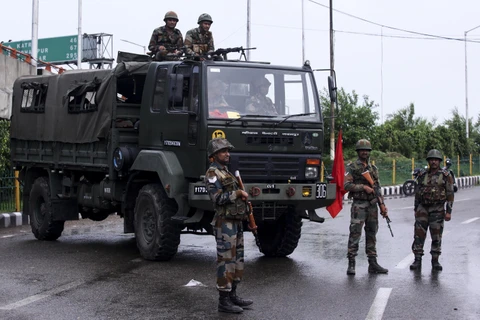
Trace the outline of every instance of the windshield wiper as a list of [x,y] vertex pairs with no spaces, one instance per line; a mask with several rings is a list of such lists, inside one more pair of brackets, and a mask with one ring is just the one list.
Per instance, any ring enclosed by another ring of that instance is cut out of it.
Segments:
[[284,122],[288,119],[292,117],[296,117],[299,116],[297,117],[305,116],[314,115],[317,113],[302,113],[300,114],[294,114],[285,116],[281,121],[275,124],[277,126]]
[[246,115],[242,115],[238,118],[233,119],[228,121],[226,124],[227,125],[228,125],[238,120],[240,120],[246,118],[273,118],[278,116],[272,115],[266,115],[248,114],[244,114]]

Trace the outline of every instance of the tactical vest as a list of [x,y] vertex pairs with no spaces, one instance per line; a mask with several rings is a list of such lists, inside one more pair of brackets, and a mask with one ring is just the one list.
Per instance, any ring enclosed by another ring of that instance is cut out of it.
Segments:
[[166,30],[165,26],[163,26],[158,29],[157,40],[156,38],[157,45],[161,45],[165,47],[168,53],[172,53],[179,48],[177,48],[177,43],[180,38],[182,38],[181,32],[177,29],[175,27],[174,32],[170,33]]
[[[355,161],[350,164],[349,165],[353,179],[353,184],[362,184],[367,186],[372,187],[366,178],[363,177],[362,173],[368,170],[374,182],[378,182],[379,177],[377,168],[374,166],[370,166],[364,167],[363,164],[359,164]],[[375,197],[374,193],[369,194],[362,190],[363,191],[350,191],[348,197],[357,200],[365,200],[372,201]]]
[[192,40],[192,51],[198,54],[204,54],[208,52],[208,46],[212,38],[212,32],[208,31],[202,34],[202,33],[197,30],[199,29],[195,29],[191,36]]
[[[237,198],[234,203],[228,204],[221,206],[214,204],[214,208],[217,214],[228,219],[235,220],[245,220],[247,211],[247,203],[240,198]],[[222,192],[234,192],[239,189],[239,184],[237,180],[233,175],[226,172],[222,171],[215,167],[211,167],[208,171],[214,171],[216,175],[219,179],[222,186]]]
[[448,172],[441,170],[431,176],[425,172],[422,177],[418,180],[419,184],[418,193],[420,197],[420,201],[423,205],[427,205],[440,204],[446,202],[446,177],[448,176]]

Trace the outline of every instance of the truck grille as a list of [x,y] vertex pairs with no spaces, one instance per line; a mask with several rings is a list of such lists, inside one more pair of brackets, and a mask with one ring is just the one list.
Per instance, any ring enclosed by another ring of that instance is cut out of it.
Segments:
[[230,171],[239,170],[244,181],[287,181],[291,179],[303,178],[304,163],[303,159],[296,156],[257,154],[231,154],[230,165]]

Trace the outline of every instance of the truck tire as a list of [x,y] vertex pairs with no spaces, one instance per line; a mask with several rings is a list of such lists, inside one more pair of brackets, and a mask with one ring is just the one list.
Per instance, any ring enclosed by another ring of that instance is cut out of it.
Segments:
[[29,201],[29,211],[31,229],[35,237],[39,240],[50,240],[50,241],[58,239],[63,231],[64,227],[64,221],[53,221],[51,199],[50,194],[50,190],[47,177],[40,177],[35,180],[30,192]]
[[414,194],[416,190],[416,184],[415,180],[409,180],[405,181],[402,187],[403,192],[405,196],[410,196]]
[[281,217],[274,223],[261,223],[258,228],[256,243],[260,250],[265,256],[272,257],[284,257],[292,253],[295,249],[301,236],[302,218],[292,208],[289,212]]
[[134,220],[136,240],[137,246],[142,257],[147,260],[160,261],[167,261],[173,258],[177,252],[180,241],[180,231],[170,218],[176,213],[177,207],[176,202],[172,199],[168,198],[161,184],[148,184],[141,189],[137,197],[134,214]]

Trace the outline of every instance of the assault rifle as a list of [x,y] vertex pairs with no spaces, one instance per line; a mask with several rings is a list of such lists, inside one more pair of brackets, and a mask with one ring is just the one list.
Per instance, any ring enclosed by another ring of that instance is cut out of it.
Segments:
[[[250,201],[248,201],[247,204],[249,207],[249,212],[248,216],[249,222],[249,228],[252,232],[254,235],[256,239],[257,236],[257,227],[253,214],[253,210],[252,205]],[[235,176],[238,180],[239,184],[241,190],[245,191],[245,188],[239,172],[237,169],[235,172]]]
[[384,203],[384,199],[379,186],[377,183],[374,183],[369,171],[366,171],[362,173],[362,176],[367,180],[374,191],[375,197],[376,198],[371,201],[372,205],[373,203],[377,203],[380,209],[382,216],[385,218],[392,237],[394,237],[390,224],[391,221],[388,215],[388,211]]

